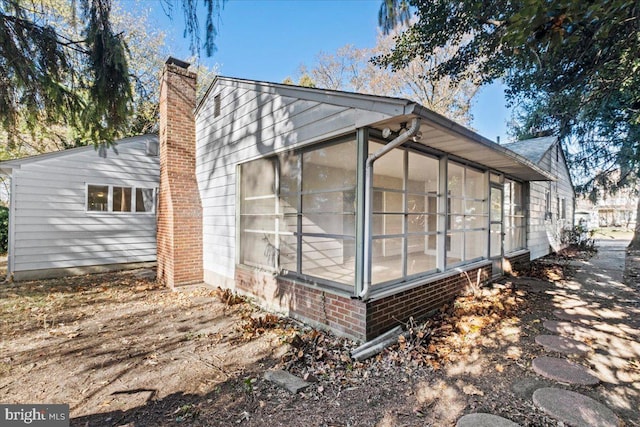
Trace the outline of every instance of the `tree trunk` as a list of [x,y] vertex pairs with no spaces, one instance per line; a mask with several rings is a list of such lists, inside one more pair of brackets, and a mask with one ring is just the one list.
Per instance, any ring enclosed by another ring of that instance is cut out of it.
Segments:
[[636,215],[636,222],[634,231],[634,235],[629,245],[629,249],[638,250],[640,250],[640,196],[638,199]]

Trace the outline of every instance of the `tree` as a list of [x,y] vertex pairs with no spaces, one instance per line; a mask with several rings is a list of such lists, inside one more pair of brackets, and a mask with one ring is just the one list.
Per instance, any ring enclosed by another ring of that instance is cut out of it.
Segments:
[[[316,84],[310,75],[306,71],[303,66],[303,69],[299,79],[297,85],[303,87],[308,87],[312,88],[316,87]],[[288,85],[296,85],[292,78],[288,76],[284,79],[282,83]]]
[[318,87],[388,96],[407,98],[419,103],[464,125],[470,125],[472,119],[470,110],[472,101],[479,87],[478,80],[474,77],[454,81],[447,76],[436,79],[425,79],[424,76],[430,74],[433,69],[449,58],[456,50],[455,45],[448,45],[437,50],[426,59],[412,60],[403,68],[395,70],[377,67],[370,61],[371,57],[385,54],[391,51],[396,33],[378,36],[375,48],[357,48],[352,45],[347,45],[339,49],[333,54],[321,52],[309,72]]
[[[25,130],[34,131],[40,126],[69,126],[83,134],[83,138],[99,144],[111,141],[130,126],[134,101],[131,71],[128,55],[130,51],[123,33],[113,23],[112,0],[67,0],[63,1],[45,0],[0,0],[0,126],[10,143]],[[185,35],[190,35],[192,50],[199,51],[201,43],[209,56],[216,49],[213,43],[216,33],[213,17],[219,13],[220,0],[204,0],[207,11],[203,43],[196,13],[197,2],[183,0],[181,4],[186,23]],[[69,9],[72,26],[64,26],[65,16],[55,12],[63,8]],[[163,0],[169,12],[173,11],[173,0]]]
[[[477,75],[484,84],[502,78],[507,86],[508,101],[519,108],[519,123],[514,132],[521,138],[549,132],[558,135],[566,146],[572,143],[577,145],[579,152],[570,160],[582,181],[578,190],[596,195],[598,184],[613,190],[637,183],[640,163],[640,75],[640,4],[636,1],[579,2],[566,0],[551,2],[536,0],[478,2],[470,0],[452,2],[444,0],[422,1],[411,1],[418,20],[398,38],[392,52],[375,58],[377,64],[399,70],[416,58],[428,58],[436,50],[452,42],[460,44],[460,49],[448,60],[441,63],[432,71],[431,76],[439,77],[448,76],[455,80]],[[640,247],[640,230],[636,229],[633,244]],[[620,171],[616,180],[614,170]]]

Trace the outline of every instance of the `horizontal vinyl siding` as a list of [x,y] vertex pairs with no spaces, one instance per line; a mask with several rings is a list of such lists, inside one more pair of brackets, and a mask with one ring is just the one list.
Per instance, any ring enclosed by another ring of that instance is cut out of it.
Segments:
[[[276,151],[293,145],[297,146],[329,139],[336,136],[355,131],[355,122],[362,112],[352,108],[296,98],[289,93],[279,95],[281,89],[275,88],[266,93],[244,87],[235,88],[219,80],[199,110],[196,119],[196,172],[203,208],[203,249],[204,269],[230,279],[235,278],[236,228],[236,168],[239,163],[268,155]],[[220,95],[220,115],[216,118],[213,113],[213,100],[215,95]]]
[[[547,255],[552,251],[552,247],[563,248],[561,242],[563,230],[573,227],[573,210],[575,197],[569,171],[562,155],[556,156],[559,145],[554,145],[542,158],[539,165],[550,172],[556,177],[556,181],[548,182],[531,182],[529,192],[530,196],[529,209],[528,238],[528,246],[531,252],[531,260]],[[558,218],[558,198],[566,200],[566,219]],[[545,218],[546,194],[548,190],[551,195],[551,218]]]
[[85,211],[86,195],[86,185],[91,184],[146,188],[157,188],[159,184],[159,158],[145,155],[145,142],[140,140],[123,143],[117,146],[118,154],[108,149],[107,158],[101,158],[96,151],[90,150],[79,151],[48,158],[26,162],[12,172],[16,188],[13,200],[16,211],[13,220],[15,231],[12,250],[14,272],[50,269],[156,261],[156,215],[146,213],[102,213]]

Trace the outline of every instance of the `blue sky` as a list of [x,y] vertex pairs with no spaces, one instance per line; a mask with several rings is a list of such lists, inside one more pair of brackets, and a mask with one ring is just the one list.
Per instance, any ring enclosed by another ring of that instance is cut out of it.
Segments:
[[[227,76],[277,82],[281,82],[287,75],[296,78],[300,64],[311,65],[319,51],[333,52],[349,43],[361,48],[374,46],[377,33],[377,14],[381,0],[228,0],[220,16],[216,44],[218,49],[212,58],[201,57],[202,62],[210,66],[218,64],[220,73]],[[476,100],[473,110],[475,131],[494,141],[499,135],[502,141],[507,141],[506,124],[509,114],[505,106],[503,91],[499,85],[494,85],[482,89]],[[169,54],[181,59],[190,57],[189,41],[183,38],[183,23],[179,11],[179,0],[175,4],[176,10],[172,21],[167,18],[158,0],[146,0],[143,4],[152,8],[151,21],[167,34],[166,42]]]

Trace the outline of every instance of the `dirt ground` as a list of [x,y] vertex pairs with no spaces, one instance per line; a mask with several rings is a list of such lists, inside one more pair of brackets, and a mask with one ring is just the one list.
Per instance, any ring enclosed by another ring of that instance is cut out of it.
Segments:
[[[462,297],[425,323],[406,325],[412,334],[378,356],[363,362],[354,362],[348,355],[357,344],[265,313],[225,292],[203,287],[187,287],[174,292],[161,288],[139,271],[2,285],[0,289],[0,401],[8,403],[69,403],[74,426],[333,426],[450,426],[464,413],[489,412],[504,416],[524,426],[554,426],[559,425],[533,405],[531,398],[534,389],[555,384],[534,374],[530,361],[545,352],[534,342],[535,336],[544,332],[541,321],[553,318],[553,289],[569,282],[573,261],[584,254],[575,254],[536,265],[524,278],[508,278],[468,296]],[[637,383],[622,383],[623,394],[617,393],[621,384],[603,383],[595,388],[564,386],[595,398],[615,395],[608,404],[628,426],[640,426]],[[265,370],[280,367],[313,383],[308,389],[295,395],[262,379]],[[631,361],[623,370],[630,376],[640,372],[640,360]]]

